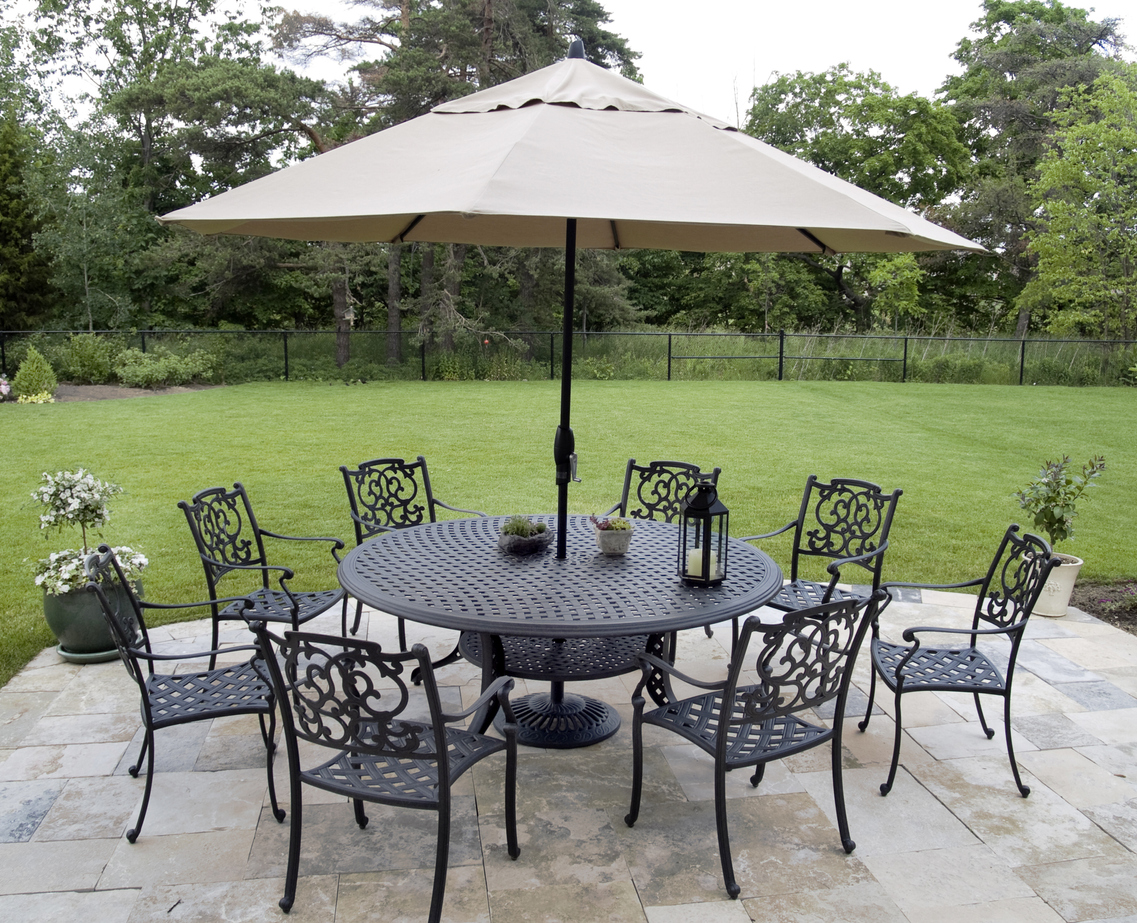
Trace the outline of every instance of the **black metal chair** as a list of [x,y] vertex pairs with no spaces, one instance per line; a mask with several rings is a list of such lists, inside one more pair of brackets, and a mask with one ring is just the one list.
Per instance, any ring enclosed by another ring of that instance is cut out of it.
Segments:
[[648,519],[673,523],[679,519],[681,504],[696,484],[709,482],[714,486],[722,469],[716,467],[710,472],[702,472],[697,465],[675,461],[652,461],[645,465],[638,465],[633,457],[627,464],[621,499],[606,512],[605,516],[616,515],[626,518]]
[[[979,695],[1000,696],[1004,703],[1004,727],[1008,757],[1019,793],[1026,798],[1031,790],[1022,783],[1013,749],[1010,714],[1012,683],[1017,655],[1030,615],[1052,569],[1060,563],[1045,540],[1029,533],[1018,536],[1019,527],[1013,523],[1006,531],[985,577],[961,583],[944,585],[891,582],[883,586],[890,596],[897,588],[952,589],[979,586],[971,629],[921,626],[904,629],[902,645],[879,638],[879,625],[874,622],[870,647],[873,666],[867,713],[859,725],[862,731],[867,728],[872,711],[877,675],[895,695],[895,742],[888,778],[880,787],[882,795],[887,795],[895,780],[902,738],[901,702],[903,694],[920,691],[942,691],[972,693],[982,729],[989,740],[995,733],[985,720]],[[980,640],[1001,639],[1010,642],[1009,659],[1005,677],[991,657],[977,646]],[[970,643],[962,647],[921,644],[920,634],[966,635]]]
[[[842,568],[852,564],[860,567],[870,575],[869,583],[873,594],[880,587],[884,556],[889,544],[889,533],[901,488],[888,493],[872,482],[848,478],[835,478],[828,483],[820,482],[815,475],[809,475],[797,518],[772,532],[744,537],[742,541],[754,541],[773,537],[794,529],[790,579],[767,605],[781,611],[793,611],[858,595],[838,587]],[[826,569],[830,579],[824,583],[803,576],[803,566],[811,558],[830,559]],[[734,621],[734,635],[737,640],[737,620]]]
[[[508,697],[513,681],[505,676],[492,683],[472,706],[457,714],[444,714],[429,654],[424,646],[416,643],[411,652],[385,654],[375,642],[288,631],[281,638],[269,633],[264,622],[251,622],[262,650],[280,654],[267,657],[273,687],[280,701],[290,777],[291,827],[284,896],[278,903],[287,913],[294,902],[299,866],[303,817],[302,784],[351,798],[359,828],[367,826],[363,801],[435,811],[439,814],[434,881],[429,921],[436,923],[440,919],[444,895],[450,836],[451,786],[471,766],[495,752],[506,751],[505,802],[507,845],[511,859],[519,855],[516,827],[516,729]],[[495,699],[507,717],[503,740],[487,737],[462,727],[447,726],[478,711]],[[329,751],[328,758],[304,769],[300,763],[299,740]],[[406,680],[412,666],[422,674],[422,694],[415,700]],[[416,720],[407,712],[425,698],[429,721]]]
[[[329,542],[332,556],[338,565],[339,552],[345,544],[337,538],[285,536],[259,527],[245,487],[238,481],[230,491],[220,486],[197,492],[190,502],[179,501],[178,506],[184,512],[201,559],[212,604],[213,623],[212,648],[218,647],[220,621],[253,618],[289,624],[295,629],[339,603],[343,604],[342,623],[346,634],[347,605],[344,589],[304,592],[292,591],[287,584],[295,575],[289,567],[268,564],[264,538],[308,542]],[[253,604],[249,613],[241,602],[224,605],[219,596],[219,582],[230,573],[256,574],[262,585],[246,596]],[[270,588],[270,575],[276,573],[280,589]]]
[[[104,545],[86,559],[87,590],[97,596],[117,650],[130,677],[139,686],[145,735],[138,759],[128,770],[132,777],[137,777],[143,758],[147,760],[146,783],[142,802],[135,825],[125,833],[128,841],[134,844],[143,826],[152,789],[156,730],[224,716],[257,714],[266,748],[268,784],[273,813],[279,822],[286,816],[277,803],[272,770],[275,728],[274,696],[257,646],[249,645],[193,653],[153,654],[142,609],[169,610],[209,606],[209,602],[181,604],[159,604],[141,601],[124,575],[111,547]],[[191,673],[165,674],[155,672],[155,662],[182,662],[210,657],[211,669]],[[254,655],[244,662],[212,668],[214,656],[250,652]],[[223,602],[243,603],[240,598]]]
[[[400,458],[381,458],[363,462],[355,469],[340,465],[351,507],[351,514],[357,545],[379,534],[435,521],[437,508],[482,517],[488,515],[482,512],[454,507],[434,497],[425,458],[420,454],[413,463]],[[398,618],[398,627],[400,650],[407,650],[404,619]],[[361,619],[362,603],[357,600],[355,618],[350,633],[355,636]],[[453,662],[445,657],[444,662]]]
[[[757,615],[747,618],[732,656],[728,677],[722,682],[704,682],[685,675],[664,660],[648,654],[641,657],[643,675],[633,694],[633,779],[630,811],[624,821],[632,827],[639,816],[643,777],[643,724],[651,724],[679,734],[714,758],[715,810],[721,864],[727,892],[736,899],[741,890],[735,879],[729,841],[725,779],[727,771],[750,766],[756,767],[750,783],[756,787],[763,779],[765,764],[831,741],[833,789],[841,843],[847,853],[856,847],[850,836],[843,794],[841,739],[844,713],[852,669],[872,614],[871,604],[884,595],[880,590],[871,597],[845,599],[786,613],[778,624],[764,624]],[[645,713],[644,692],[655,673],[664,673],[707,691]],[[814,717],[807,710],[836,699],[836,713],[832,728]],[[740,675],[750,662],[759,682],[740,686]],[[756,657],[746,658],[753,641],[757,649]]]

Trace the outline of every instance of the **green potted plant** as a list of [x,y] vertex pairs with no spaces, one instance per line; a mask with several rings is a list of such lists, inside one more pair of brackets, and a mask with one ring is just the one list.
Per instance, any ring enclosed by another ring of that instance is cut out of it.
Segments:
[[[1077,514],[1076,503],[1086,490],[1106,470],[1103,456],[1092,457],[1080,470],[1072,468],[1070,457],[1064,455],[1060,461],[1046,461],[1038,475],[1024,488],[1014,494],[1022,508],[1032,514],[1034,528],[1044,532],[1053,548],[1074,537],[1073,521]],[[1079,557],[1055,551],[1061,563],[1052,573],[1034,609],[1035,614],[1051,617],[1060,617],[1066,614],[1074,584],[1084,562]]]
[[502,527],[498,540],[499,547],[505,552],[516,555],[527,555],[546,549],[551,543],[554,533],[544,522],[534,522],[525,516],[517,515],[509,518]]
[[[79,526],[82,537],[82,550],[68,549],[52,553],[33,565],[36,585],[43,589],[45,618],[59,642],[58,651],[63,658],[75,662],[93,662],[114,658],[117,654],[96,595],[81,591],[87,583],[83,565],[86,557],[92,553],[88,541],[88,529],[96,533],[109,518],[109,501],[123,489],[115,484],[98,479],[81,467],[76,471],[62,471],[55,474],[43,473],[40,486],[30,495],[44,507],[40,517],[40,528],[44,530]],[[141,595],[140,574],[149,562],[146,557],[128,546],[114,548],[126,576],[135,584],[137,594]]]
[[620,517],[612,517],[601,519],[591,515],[590,520],[593,526],[597,546],[602,553],[609,555],[621,555],[627,552],[634,532],[634,528],[630,520]]

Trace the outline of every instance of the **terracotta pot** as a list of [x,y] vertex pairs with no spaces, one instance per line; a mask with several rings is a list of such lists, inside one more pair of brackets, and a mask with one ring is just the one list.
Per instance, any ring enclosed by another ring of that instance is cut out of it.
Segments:
[[1083,564],[1083,560],[1074,556],[1060,553],[1054,553],[1062,563],[1053,569],[1045,585],[1033,610],[1033,614],[1053,618],[1063,617],[1067,614],[1070,598],[1078,575]]

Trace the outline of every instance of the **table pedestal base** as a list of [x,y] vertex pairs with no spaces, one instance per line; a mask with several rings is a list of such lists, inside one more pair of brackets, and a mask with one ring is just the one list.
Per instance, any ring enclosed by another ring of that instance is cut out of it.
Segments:
[[[614,735],[620,726],[620,717],[614,708],[598,700],[575,694],[563,694],[563,684],[554,683],[551,693],[537,693],[524,696],[511,702],[518,725],[518,743],[523,745],[557,749],[566,749],[588,746],[603,741]],[[504,715],[499,711],[494,722],[499,731],[504,723]]]

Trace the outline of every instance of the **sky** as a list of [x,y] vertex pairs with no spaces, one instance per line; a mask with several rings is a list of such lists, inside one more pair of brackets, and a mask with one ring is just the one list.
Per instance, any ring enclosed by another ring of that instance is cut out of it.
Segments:
[[[750,90],[768,82],[774,72],[821,71],[847,61],[855,72],[875,71],[898,91],[932,97],[945,78],[960,72],[951,55],[982,10],[981,0],[776,0],[599,0],[612,16],[607,28],[627,38],[632,48],[643,55],[637,62],[647,88],[735,125],[744,120]],[[1137,0],[1102,0],[1094,4],[1070,0],[1069,5],[1094,10],[1094,19],[1120,18],[1129,43],[1137,42]]]

